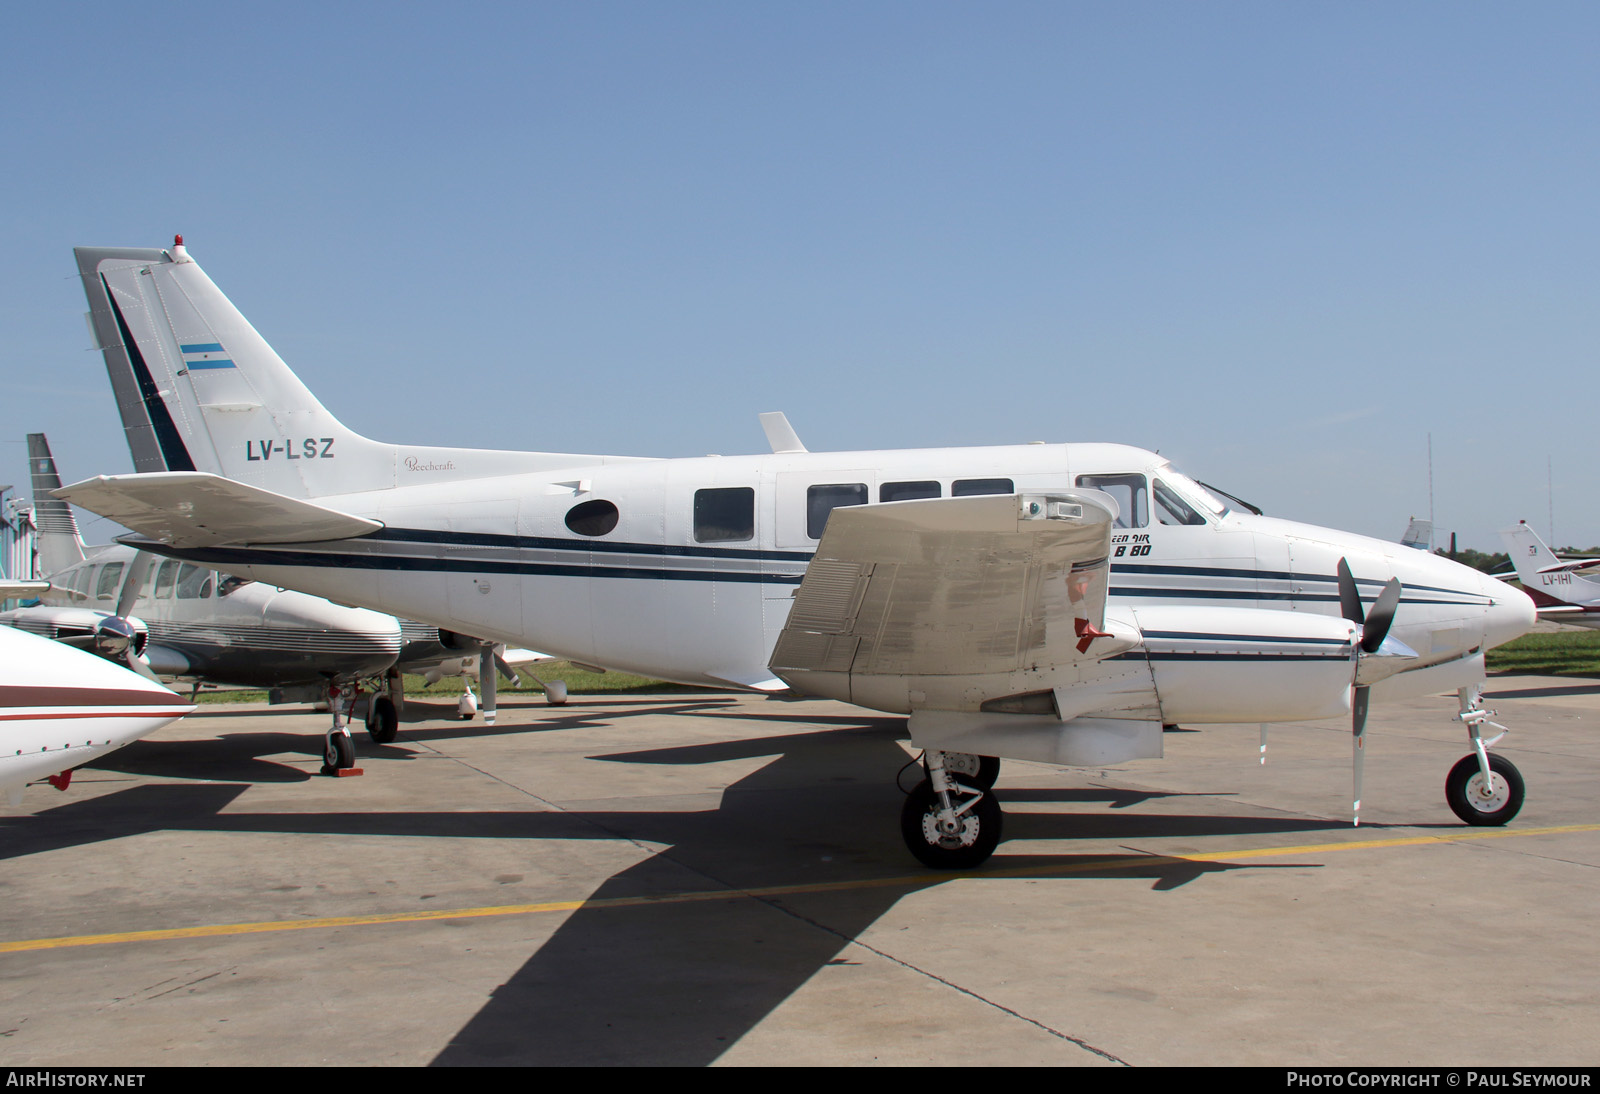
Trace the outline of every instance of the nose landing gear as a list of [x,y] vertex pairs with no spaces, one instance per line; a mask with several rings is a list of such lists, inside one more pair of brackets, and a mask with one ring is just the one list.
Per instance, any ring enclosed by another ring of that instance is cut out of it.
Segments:
[[[1458,689],[1462,711],[1457,716],[1466,726],[1474,752],[1460,759],[1452,768],[1446,780],[1446,799],[1453,812],[1466,824],[1476,826],[1498,826],[1506,824],[1517,815],[1525,799],[1525,786],[1519,771],[1510,760],[1499,754],[1489,755],[1488,748],[1499,742],[1509,730],[1504,726],[1489,719],[1495,712],[1484,709],[1481,704],[1481,685]],[[1485,723],[1502,731],[1487,741],[1483,740],[1481,728]]]

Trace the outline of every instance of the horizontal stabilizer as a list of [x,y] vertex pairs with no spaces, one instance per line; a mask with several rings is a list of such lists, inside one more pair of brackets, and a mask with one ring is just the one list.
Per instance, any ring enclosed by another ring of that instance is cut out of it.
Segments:
[[381,522],[351,515],[204,472],[158,472],[93,478],[53,492],[55,496],[109,518],[145,536],[181,548],[253,543],[258,544],[310,542],[355,538],[382,529]]

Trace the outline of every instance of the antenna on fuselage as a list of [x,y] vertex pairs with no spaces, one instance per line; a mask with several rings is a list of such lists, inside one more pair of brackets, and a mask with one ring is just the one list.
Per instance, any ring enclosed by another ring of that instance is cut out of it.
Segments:
[[773,454],[790,453],[804,453],[808,451],[782,411],[760,413],[759,418]]

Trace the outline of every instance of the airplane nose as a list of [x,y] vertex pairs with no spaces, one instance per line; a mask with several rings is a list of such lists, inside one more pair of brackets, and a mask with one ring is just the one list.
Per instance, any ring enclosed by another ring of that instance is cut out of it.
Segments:
[[1491,600],[1485,624],[1485,648],[1493,648],[1515,639],[1530,630],[1536,621],[1536,611],[1533,601],[1522,591],[1515,589],[1496,579],[1484,577],[1484,590]]

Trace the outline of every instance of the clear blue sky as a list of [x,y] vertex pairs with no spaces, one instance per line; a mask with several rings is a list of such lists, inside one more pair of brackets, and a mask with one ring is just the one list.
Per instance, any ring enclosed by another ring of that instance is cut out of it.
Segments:
[[45,429],[69,480],[131,467],[99,358],[88,346],[72,245],[166,246],[174,233],[330,408],[362,433],[405,442],[667,455],[764,451],[756,413],[783,408],[811,449],[1108,439],[1161,450],[1186,470],[1282,515],[1392,538],[1428,506],[1426,435],[1433,434],[1436,518],[1467,545],[1499,550],[1494,530],[1521,517],[1546,528],[1552,462],[1557,539],[1600,544],[1591,416],[1600,272],[1600,7],[1591,3],[590,3],[538,4],[16,4],[0,41],[7,260],[0,281],[7,395],[0,408],[0,483],[24,477],[23,434]]

